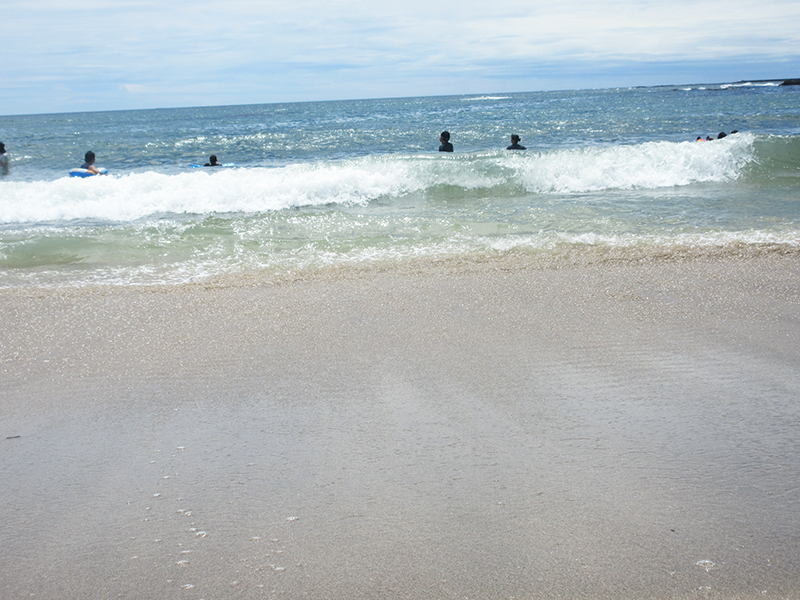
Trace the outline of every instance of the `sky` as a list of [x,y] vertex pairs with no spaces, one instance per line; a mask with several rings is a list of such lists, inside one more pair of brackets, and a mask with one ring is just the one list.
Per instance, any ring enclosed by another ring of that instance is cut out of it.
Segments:
[[800,3],[796,0],[563,0],[545,3],[540,0],[369,0],[232,0],[218,1],[192,0],[101,0],[85,5],[53,0],[28,0],[14,10],[5,7],[0,18],[0,115],[5,115],[307,101],[732,82],[745,80],[800,78]]

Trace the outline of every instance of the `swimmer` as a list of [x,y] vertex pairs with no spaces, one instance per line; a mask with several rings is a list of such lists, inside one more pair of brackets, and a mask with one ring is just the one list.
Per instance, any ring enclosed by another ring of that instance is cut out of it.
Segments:
[[95,174],[100,175],[105,173],[99,169],[94,165],[96,158],[94,151],[88,151],[85,155],[85,162],[81,168],[85,169]]
[[9,162],[8,155],[6,151],[4,143],[0,141],[0,174],[4,176],[8,174],[9,170]]
[[204,164],[205,167],[219,167],[223,166],[221,163],[217,162],[217,156],[212,154],[209,159],[209,163]]
[[520,136],[516,134],[511,134],[511,140],[512,144],[506,148],[509,150],[524,150],[527,148],[519,144]]
[[439,148],[439,152],[453,152],[454,150],[453,146],[450,142],[450,133],[447,131],[443,131],[440,136],[440,140],[441,144]]

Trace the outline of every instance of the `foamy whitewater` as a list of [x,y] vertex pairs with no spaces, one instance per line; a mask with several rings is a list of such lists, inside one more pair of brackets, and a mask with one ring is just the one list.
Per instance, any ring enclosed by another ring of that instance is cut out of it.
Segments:
[[[0,287],[172,283],[291,277],[332,268],[394,266],[421,260],[471,260],[504,255],[547,260],[618,259],[729,253],[800,252],[800,87],[761,83],[377,100],[0,117],[0,138],[9,150],[10,164],[0,175]],[[111,175],[86,179],[68,177],[69,168],[80,166],[88,149]],[[451,131],[454,154],[438,153],[440,131]],[[235,167],[196,168],[214,154]],[[520,134],[525,151],[505,151],[511,133]],[[737,129],[739,134],[700,143],[694,139]]]

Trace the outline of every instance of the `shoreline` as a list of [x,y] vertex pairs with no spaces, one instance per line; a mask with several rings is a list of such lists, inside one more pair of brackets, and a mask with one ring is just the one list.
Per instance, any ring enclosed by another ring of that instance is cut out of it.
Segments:
[[800,262],[796,254],[762,256],[619,262],[538,268],[500,261],[340,274],[270,285],[0,290],[3,475],[0,591],[4,597],[129,597],[522,598],[785,598],[800,594],[800,500],[800,435]]
[[612,268],[618,266],[685,264],[702,263],[706,261],[745,261],[773,257],[800,258],[800,245],[788,239],[780,241],[750,243],[742,241],[715,245],[698,244],[688,241],[656,247],[649,245],[564,245],[532,251],[524,248],[505,251],[487,251],[466,254],[393,258],[291,268],[265,268],[194,277],[188,281],[172,280],[127,282],[72,279],[40,283],[6,283],[0,286],[0,295],[20,295],[106,293],[128,290],[153,291],[166,290],[276,286],[344,279],[369,279],[388,276],[416,276],[503,271],[543,271],[578,268]]

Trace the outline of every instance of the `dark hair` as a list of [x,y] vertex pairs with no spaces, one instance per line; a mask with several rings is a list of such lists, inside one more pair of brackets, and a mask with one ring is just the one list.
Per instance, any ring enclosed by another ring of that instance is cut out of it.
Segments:
[[511,137],[512,142],[516,142],[515,143],[520,141],[520,136],[516,134],[512,134]]
[[217,156],[212,154],[210,157],[210,162],[212,163],[216,163],[217,159]]
[[718,136],[717,135],[717,139],[721,139],[728,136],[727,135],[725,132],[720,132]]
[[3,142],[0,142],[0,153],[4,153],[5,151],[5,146]]
[[449,141],[450,137],[450,133],[447,131],[443,131],[441,134],[441,138],[445,141]]
[[96,159],[95,153],[92,151],[87,151],[85,155],[85,162],[88,164],[93,164]]

